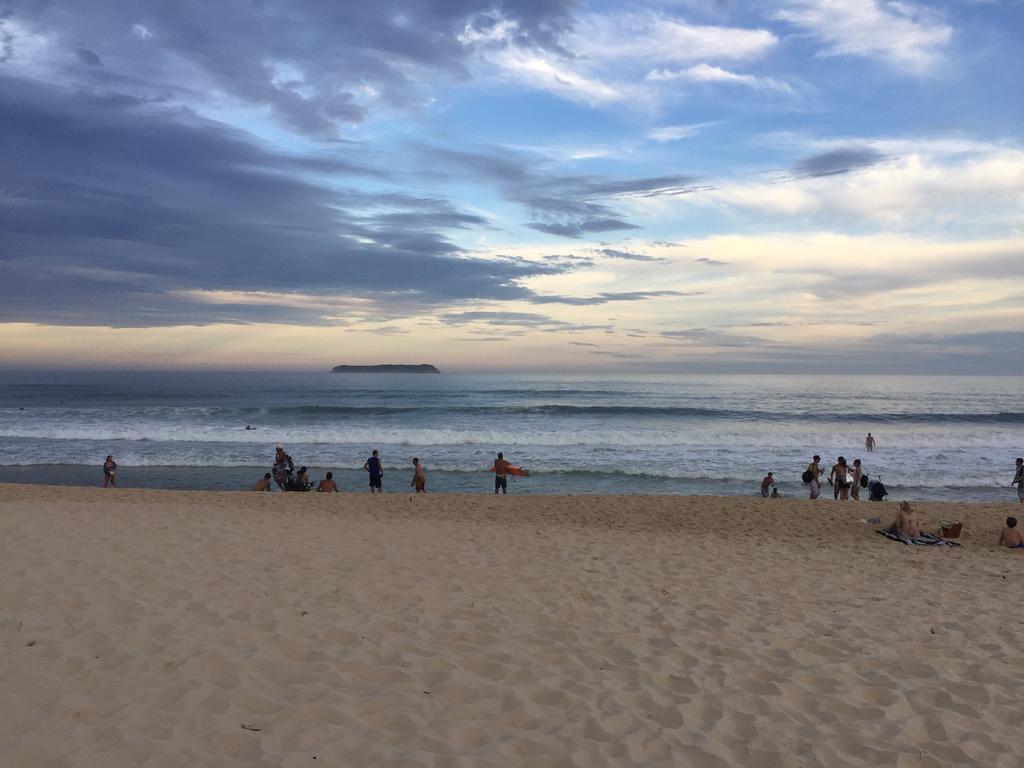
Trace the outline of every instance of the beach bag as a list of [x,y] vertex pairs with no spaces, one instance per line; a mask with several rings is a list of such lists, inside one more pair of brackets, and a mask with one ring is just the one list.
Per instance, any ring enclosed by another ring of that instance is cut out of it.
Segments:
[[868,476],[866,475],[862,475],[860,480],[860,484],[861,488],[867,488],[869,483]]
[[806,469],[802,475],[802,480],[805,484],[809,483],[813,480],[814,476],[813,472],[809,469]]

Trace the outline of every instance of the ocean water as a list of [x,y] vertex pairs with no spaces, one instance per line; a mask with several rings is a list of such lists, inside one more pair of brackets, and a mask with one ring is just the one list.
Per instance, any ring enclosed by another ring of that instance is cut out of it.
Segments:
[[[311,373],[0,372],[0,482],[100,483],[100,466],[107,453],[116,456],[122,486],[178,488],[245,488],[269,469],[278,442],[317,479],[330,468],[344,490],[365,490],[367,477],[360,467],[372,448],[379,449],[386,468],[385,490],[408,491],[413,455],[426,463],[430,491],[485,492],[493,489],[492,475],[486,471],[498,450],[533,474],[509,486],[512,493],[621,493],[754,494],[765,471],[773,471],[783,496],[807,495],[799,476],[815,452],[828,468],[838,455],[862,459],[866,473],[883,480],[893,498],[1015,500],[1012,480],[1014,458],[1024,453],[1024,381],[1014,377],[952,377],[624,375],[398,375]],[[864,438],[870,430],[879,442],[874,453],[864,452]]]

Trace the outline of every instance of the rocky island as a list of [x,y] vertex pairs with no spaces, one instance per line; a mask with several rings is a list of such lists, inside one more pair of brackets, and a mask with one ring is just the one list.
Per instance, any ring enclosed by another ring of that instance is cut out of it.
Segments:
[[333,368],[331,372],[340,373],[428,373],[436,374],[441,372],[435,366],[428,364],[406,365],[384,364],[382,365],[338,365]]

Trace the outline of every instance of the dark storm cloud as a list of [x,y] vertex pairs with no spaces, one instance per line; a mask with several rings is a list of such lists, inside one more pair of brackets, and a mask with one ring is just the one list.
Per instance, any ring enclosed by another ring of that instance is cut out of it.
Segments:
[[86,48],[79,48],[76,53],[80,61],[90,66],[98,67],[102,65],[102,61],[99,56],[92,51]]
[[794,167],[794,175],[808,177],[815,177],[841,174],[871,166],[882,162],[887,157],[882,153],[870,147],[847,147],[812,156],[801,161]]
[[486,148],[470,151],[420,145],[419,149],[433,176],[457,177],[470,173],[479,178],[487,178],[496,183],[505,198],[523,206],[530,217],[527,226],[538,231],[570,238],[578,238],[594,233],[639,229],[619,215],[613,204],[617,198],[671,196],[691,193],[698,188],[693,177],[684,175],[615,179],[592,176],[551,174],[543,171],[544,159],[515,153],[497,148]]
[[[109,71],[94,74],[84,70],[73,73],[82,83],[127,86],[154,95],[180,95],[192,88],[201,93],[215,90],[244,103],[269,109],[277,120],[295,130],[323,139],[337,136],[339,124],[362,121],[378,103],[403,108],[427,102],[422,69],[457,79],[468,79],[467,50],[459,39],[467,25],[492,14],[516,23],[517,44],[547,47],[568,26],[577,3],[572,0],[433,0],[395,0],[377,3],[338,2],[334,0],[276,0],[237,3],[220,1],[179,3],[160,0],[98,0],[88,3],[23,2],[10,15],[24,30],[45,36],[57,49],[80,52],[77,59],[93,66],[102,61]],[[5,58],[16,59],[22,46],[8,24],[2,42]]]
[[468,258],[445,237],[444,230],[481,225],[481,218],[459,211],[444,199],[327,188],[316,179],[327,170],[335,181],[365,172],[338,149],[317,158],[311,173],[309,160],[271,151],[240,133],[181,109],[122,95],[95,95],[4,77],[0,81],[0,113],[3,117],[0,165],[5,170],[0,195],[0,252],[8,277],[0,287],[0,320],[117,325],[140,325],[274,320],[309,323],[317,311],[264,305],[196,303],[186,297],[189,290],[253,291],[370,297],[395,308],[474,298],[527,300],[532,294],[517,282],[529,276],[567,271],[570,264]]

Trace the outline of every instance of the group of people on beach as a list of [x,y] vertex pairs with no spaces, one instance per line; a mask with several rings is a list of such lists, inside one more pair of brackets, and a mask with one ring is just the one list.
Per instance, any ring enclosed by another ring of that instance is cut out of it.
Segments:
[[[251,487],[251,491],[270,492],[274,483],[283,491],[308,491],[312,489],[313,483],[309,478],[307,466],[301,466],[296,474],[294,461],[281,444],[277,444],[272,471],[267,473]],[[369,480],[369,489],[371,493],[383,493],[384,468],[378,450],[374,449],[363,465],[363,470],[367,472]],[[490,469],[495,475],[495,494],[500,493],[507,494],[507,476],[512,473],[526,474],[506,460],[502,452],[498,452],[493,465]],[[410,484],[415,493],[427,493],[426,468],[417,456],[412,461],[412,476]],[[333,476],[333,472],[328,471],[314,489],[318,492],[338,492],[338,488]]]

